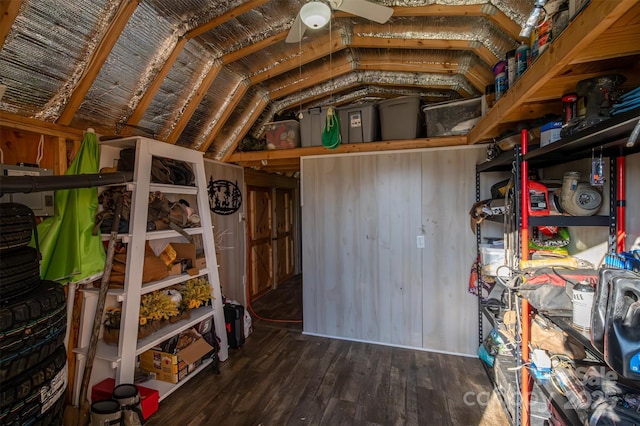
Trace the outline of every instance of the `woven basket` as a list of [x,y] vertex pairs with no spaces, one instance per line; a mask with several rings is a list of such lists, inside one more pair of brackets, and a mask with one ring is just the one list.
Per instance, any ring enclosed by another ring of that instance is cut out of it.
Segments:
[[[119,344],[119,328],[104,327],[103,336],[103,341],[108,344],[117,345]],[[137,339],[143,339],[147,337],[157,330],[153,324],[149,323],[142,326],[139,326],[138,329]]]

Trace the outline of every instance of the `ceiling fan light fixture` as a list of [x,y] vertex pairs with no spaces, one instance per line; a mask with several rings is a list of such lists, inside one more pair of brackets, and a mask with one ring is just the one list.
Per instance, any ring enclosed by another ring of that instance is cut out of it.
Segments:
[[329,22],[331,14],[331,10],[328,5],[316,1],[312,1],[302,6],[300,10],[300,18],[307,27],[314,29],[320,28],[324,26]]

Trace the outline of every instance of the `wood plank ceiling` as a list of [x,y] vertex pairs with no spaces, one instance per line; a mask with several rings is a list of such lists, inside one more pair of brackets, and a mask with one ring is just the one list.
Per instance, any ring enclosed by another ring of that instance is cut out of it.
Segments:
[[[415,93],[430,102],[480,95],[493,80],[492,67],[505,52],[516,47],[521,23],[532,6],[533,0],[509,1],[497,0],[441,0],[409,1],[371,0],[393,7],[394,14],[387,24],[378,24],[341,12],[333,12],[331,25],[316,31],[307,31],[301,43],[287,44],[284,40],[303,0],[206,1],[202,0],[103,0],[97,1],[3,0],[1,4],[0,41],[0,79],[8,87],[0,105],[3,113],[81,129],[93,126],[101,135],[125,135],[140,134],[205,152],[207,157],[228,162],[244,137],[260,137],[264,123],[312,106],[331,104],[340,105],[364,99],[379,99]],[[274,156],[271,171],[289,171],[297,169],[297,161]],[[447,142],[456,145],[464,142],[461,138]],[[385,149],[384,142],[369,148]]]

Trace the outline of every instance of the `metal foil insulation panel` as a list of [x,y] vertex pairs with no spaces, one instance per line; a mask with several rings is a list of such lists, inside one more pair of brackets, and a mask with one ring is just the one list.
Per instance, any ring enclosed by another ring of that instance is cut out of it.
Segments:
[[216,139],[207,150],[208,153],[215,153],[215,159],[221,160],[231,147],[234,142],[239,140],[246,135],[240,133],[247,126],[249,119],[256,111],[261,102],[266,99],[266,94],[259,91],[251,87],[236,108],[236,114],[232,115],[229,120],[225,123]]
[[533,7],[533,0],[490,0],[490,3],[496,7],[512,20],[521,26],[525,23],[527,18]]
[[422,72],[428,70],[432,70],[435,72],[454,73],[463,75],[467,73],[471,67],[480,70],[484,70],[484,77],[488,80],[493,80],[493,75],[490,67],[475,54],[471,51],[431,50],[401,49],[358,49],[357,53],[359,60],[360,67],[365,67],[370,68],[374,67],[389,68],[398,67],[405,71],[415,68],[415,72]]
[[275,77],[271,79],[265,84],[270,90],[275,91],[287,88],[291,85],[298,83],[316,79],[320,73],[328,74],[329,78],[333,78],[331,71],[336,69],[340,64],[351,63],[354,68],[357,66],[357,62],[353,56],[352,52],[348,50],[343,50],[330,56],[326,56],[320,59],[288,72]]
[[[246,80],[242,79],[235,84],[225,97],[222,98],[223,102],[219,105],[218,109],[213,110],[215,113],[198,137],[193,148],[198,149],[211,137],[211,133],[215,131],[217,133],[224,124],[225,123],[220,121],[223,120],[223,115],[228,111],[233,108],[233,113],[239,113],[232,104],[240,102],[244,96],[248,85]],[[216,131],[216,127],[219,129]]]
[[[419,85],[426,87],[435,87],[449,86],[454,90],[463,90],[472,95],[481,93],[462,75],[454,74],[442,74],[431,72],[410,72],[400,71],[396,72],[386,71],[355,71],[346,75],[330,77],[328,81],[317,83],[313,87],[300,90],[297,94],[293,94],[285,98],[315,97],[329,91],[333,80],[338,84],[344,84],[360,78],[359,76],[375,75],[380,79],[372,82],[377,84],[394,85],[408,84],[412,86]],[[296,73],[291,72],[283,76],[273,83],[272,90],[278,90],[287,87],[292,84],[316,79],[319,72],[326,72],[325,65],[317,62],[303,69],[302,76]],[[342,55],[339,61],[354,60],[348,55]],[[358,67],[357,63],[353,63],[354,68]]]
[[57,118],[88,63],[118,5],[119,1],[65,2],[51,0],[25,1],[7,37],[0,53],[0,76],[2,83],[8,86],[0,104],[1,109],[6,112],[35,117],[47,121],[53,121]]
[[393,18],[393,25],[365,25],[354,28],[354,36],[359,36],[377,38],[405,39],[416,40],[466,40],[472,42],[476,41],[481,43],[498,58],[503,57],[505,52],[517,47],[517,43],[502,30],[486,18],[476,17],[397,17]]
[[[299,66],[299,58],[308,48],[308,42],[313,42],[314,39],[321,38],[328,39],[329,26],[321,29],[305,32],[305,40],[301,43],[275,43],[249,56],[239,59],[234,65],[238,66],[251,77],[270,70],[282,64],[282,63],[291,61],[296,67]],[[343,39],[343,44],[348,37],[345,34],[346,30],[343,25],[334,25],[332,28],[332,36],[336,39]],[[328,40],[325,46],[315,46],[314,51],[324,50],[327,57],[330,52],[330,44]]]
[[294,2],[285,0],[276,0],[268,2],[217,26],[211,31],[206,32],[199,37],[203,44],[222,55],[244,48],[279,32],[288,31],[299,9]]
[[178,144],[191,147],[197,149],[204,141],[208,135],[211,128],[215,125],[219,118],[225,111],[234,94],[242,83],[242,77],[223,68],[205,95],[193,114],[183,132],[180,136]]
[[140,77],[146,75],[147,68],[154,63],[154,59],[167,40],[172,37],[173,29],[168,21],[158,16],[156,11],[147,3],[141,2],[138,6],[129,20],[93,83],[74,119],[89,119],[98,117],[105,125],[112,126],[115,132],[115,123],[126,121],[130,111],[130,102],[133,94],[139,90]]
[[511,19],[521,25],[528,14],[531,11],[533,0],[380,0],[379,3],[389,6],[416,7],[420,6],[433,5],[459,6],[472,5],[486,5],[489,10],[492,6],[498,9]]
[[246,0],[218,0],[214,1],[208,0],[147,0],[160,16],[162,16],[173,24],[183,26],[185,30],[189,30],[201,25],[246,2]]
[[205,49],[196,40],[191,40],[186,43],[140,121],[139,125],[154,130],[162,139],[166,139],[187,103],[191,94],[198,86],[204,75],[210,68],[212,64]]
[[430,89],[391,87],[369,86],[338,93],[333,96],[322,99],[306,104],[298,108],[293,108],[293,111],[303,110],[314,107],[326,105],[330,103],[340,106],[341,105],[363,102],[372,102],[399,96],[420,96],[424,101],[431,102],[439,102],[451,100],[460,99],[461,95],[457,92],[449,89]]
[[298,44],[289,44],[280,42],[272,44],[250,55],[244,57],[228,65],[237,72],[245,74],[249,77],[253,77],[258,74],[276,67],[283,63],[290,61],[297,66],[299,66],[300,50]]
[[[354,88],[359,85],[413,86],[433,89],[437,88],[456,91],[462,89],[475,96],[481,94],[470,85],[463,76],[439,74],[393,73],[378,71],[357,71],[336,78],[331,81],[327,81],[273,103],[266,109],[251,131],[252,135],[257,136],[266,122],[272,121],[274,116],[288,109],[293,105],[298,105],[304,103],[304,99],[311,98],[326,98],[328,93],[338,93],[341,88]],[[332,103],[334,98],[331,96]]]

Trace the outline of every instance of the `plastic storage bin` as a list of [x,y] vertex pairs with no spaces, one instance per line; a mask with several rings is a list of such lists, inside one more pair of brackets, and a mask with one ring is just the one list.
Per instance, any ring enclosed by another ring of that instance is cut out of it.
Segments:
[[300,128],[301,144],[303,147],[316,146],[322,146],[322,134],[324,127],[328,106],[323,106],[321,107],[314,107],[302,112],[302,117],[300,120]]
[[506,264],[505,261],[505,251],[504,247],[496,247],[484,244],[480,246],[480,251],[482,270],[486,275],[496,276],[499,271],[500,276],[507,276],[509,272],[508,268],[502,268],[498,271],[499,267]]
[[423,110],[425,117],[427,133],[427,137],[432,137],[462,135],[469,133],[469,132],[482,115],[482,97],[451,101],[423,106]]
[[378,106],[382,140],[413,139],[424,136],[424,123],[423,116],[420,110],[420,96],[404,96],[378,102]]
[[286,120],[270,123],[266,123],[266,135],[267,147],[269,150],[294,148],[300,146],[300,135],[299,122],[295,120]]
[[342,143],[351,143],[370,142],[379,140],[379,121],[378,108],[377,104],[371,103],[366,104],[358,104],[338,108],[340,124],[340,131],[342,139]]

